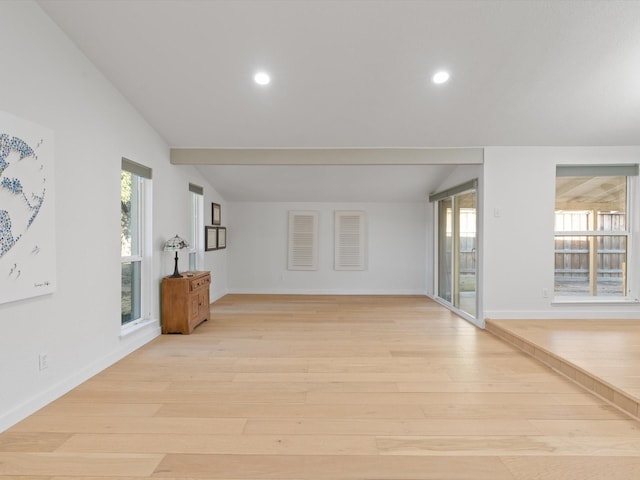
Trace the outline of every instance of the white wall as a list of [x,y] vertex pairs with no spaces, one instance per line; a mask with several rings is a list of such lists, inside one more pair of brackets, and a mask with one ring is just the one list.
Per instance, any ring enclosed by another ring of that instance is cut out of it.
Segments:
[[[212,201],[223,202],[193,167],[170,166],[168,146],[68,39],[33,1],[0,2],[0,51],[3,62],[2,87],[0,91],[0,109],[53,130],[55,147],[55,210],[57,257],[57,290],[53,294],[0,305],[0,432],[159,334],[159,282],[167,267],[167,258],[161,251],[164,240],[177,233],[187,235],[189,205],[188,182],[196,183],[205,187],[205,208]],[[153,270],[151,315],[156,321],[147,327],[121,337],[120,318],[120,206],[120,165],[122,156],[153,168]],[[226,251],[215,258],[205,256],[205,266],[226,270]],[[38,368],[38,353],[48,353],[49,368],[40,372]],[[226,281],[213,273],[217,281],[214,294],[226,291]],[[180,268],[186,269],[186,254]]]
[[[228,293],[227,279],[228,275],[227,263],[228,253],[227,249],[217,250],[203,253],[203,269],[211,272],[210,300],[212,303]],[[221,207],[221,226],[228,226],[228,221],[229,215],[227,205],[224,199],[212,188],[205,181],[204,196],[204,225],[212,225],[212,202],[219,204]],[[191,182],[201,185],[203,183],[195,182]]]
[[[228,284],[230,292],[243,293],[402,294],[425,294],[425,203],[253,203],[230,202],[227,207],[231,211],[228,237],[229,263]],[[361,210],[366,212],[368,236],[368,267],[366,271],[337,271],[333,270],[334,238],[334,214],[335,210]],[[313,210],[319,212],[319,267],[317,271],[287,271],[288,214],[289,210]]]
[[[553,304],[554,278],[554,236],[555,170],[557,164],[609,164],[638,163],[640,159],[640,147],[485,147],[484,176],[485,180],[484,197],[484,310],[485,318],[639,318],[640,304]],[[636,197],[634,204],[636,214],[632,222],[636,243],[629,262],[629,273],[637,279],[640,275],[638,216],[639,204]],[[547,289],[550,297],[544,298],[543,289]],[[638,296],[637,281],[633,289]]]

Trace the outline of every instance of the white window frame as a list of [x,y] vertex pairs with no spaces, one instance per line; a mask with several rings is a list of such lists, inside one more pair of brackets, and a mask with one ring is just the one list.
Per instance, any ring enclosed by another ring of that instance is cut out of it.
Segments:
[[[637,241],[637,236],[639,223],[640,208],[636,207],[638,194],[638,166],[633,164],[625,165],[604,165],[557,165],[556,179],[563,175],[559,174],[561,169],[585,169],[585,174],[576,176],[594,177],[606,176],[598,172],[598,168],[608,169],[623,168],[623,173],[615,176],[625,176],[627,184],[626,193],[626,229],[622,231],[585,230],[575,231],[554,231],[554,243],[556,238],[564,236],[581,237],[617,236],[626,238],[626,276],[623,281],[626,289],[621,296],[601,296],[589,294],[581,295],[566,295],[556,294],[554,287],[553,303],[586,303],[603,304],[621,302],[639,302],[638,282],[639,272],[637,267],[633,267],[638,256],[637,251],[639,246],[634,245]],[[629,173],[624,173],[624,169],[629,169]]]
[[190,197],[190,248],[188,253],[189,257],[189,270],[198,270],[202,268],[204,257],[204,199],[202,189],[203,188],[189,183]]
[[[122,171],[126,171],[132,174],[132,189],[134,179],[138,190],[138,240],[140,247],[138,254],[129,256],[121,256],[121,263],[140,262],[140,317],[123,324],[121,318],[120,323],[123,332],[152,318],[151,307],[151,289],[152,248],[151,244],[152,230],[152,194],[151,169],[122,158]],[[149,179],[136,173],[136,165],[144,171],[148,171]]]

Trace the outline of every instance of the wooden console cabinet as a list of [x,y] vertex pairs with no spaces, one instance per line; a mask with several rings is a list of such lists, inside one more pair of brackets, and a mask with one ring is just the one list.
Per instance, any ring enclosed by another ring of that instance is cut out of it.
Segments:
[[192,333],[196,326],[210,318],[209,287],[212,279],[209,272],[196,271],[194,272],[183,272],[182,278],[175,278],[165,277],[162,281],[162,334],[177,333],[188,334]]

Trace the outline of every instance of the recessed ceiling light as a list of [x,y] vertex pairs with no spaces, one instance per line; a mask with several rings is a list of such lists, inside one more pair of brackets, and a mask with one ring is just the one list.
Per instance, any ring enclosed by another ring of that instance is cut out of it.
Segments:
[[445,83],[449,80],[450,76],[449,72],[444,71],[440,71],[436,73],[435,73],[432,78],[432,82],[436,84],[441,84]]
[[254,80],[257,84],[262,86],[267,85],[270,83],[271,79],[269,75],[265,72],[258,72],[253,76]]

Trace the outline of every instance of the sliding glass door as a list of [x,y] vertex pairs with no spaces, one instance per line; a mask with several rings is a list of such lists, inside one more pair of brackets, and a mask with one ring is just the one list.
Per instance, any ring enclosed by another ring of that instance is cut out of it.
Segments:
[[447,198],[438,202],[438,296],[442,299],[448,302],[452,302],[452,286],[453,258],[452,251],[453,247],[452,236],[453,229],[452,220],[452,209],[453,205],[452,198]]
[[437,293],[439,298],[445,302],[475,318],[477,314],[477,197],[476,188],[453,192],[437,199],[437,250],[438,254],[437,281]]
[[476,217],[477,219],[476,194],[475,190],[454,196],[454,243],[455,247],[454,276],[454,296],[453,305],[476,318],[477,293],[476,286],[477,272],[476,268],[477,262],[476,256],[477,252]]

